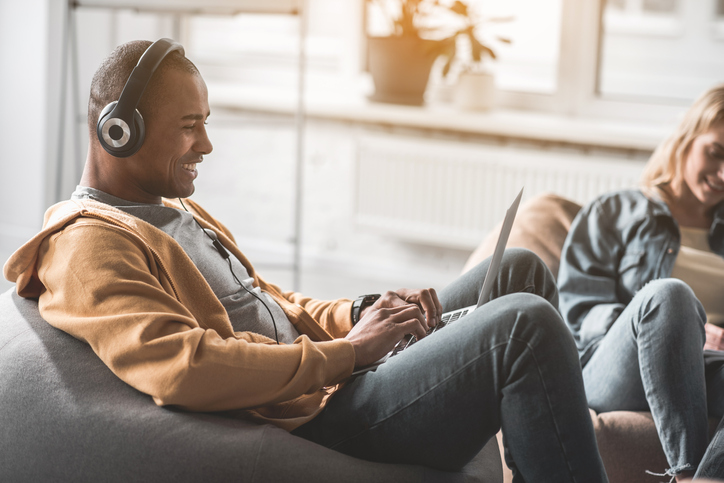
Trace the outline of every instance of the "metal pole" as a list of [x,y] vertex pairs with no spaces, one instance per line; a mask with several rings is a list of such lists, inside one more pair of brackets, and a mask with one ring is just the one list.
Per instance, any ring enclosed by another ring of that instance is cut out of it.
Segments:
[[79,91],[80,87],[79,58],[77,37],[78,33],[77,24],[77,17],[73,16],[70,20],[72,28],[69,34],[71,46],[72,64],[72,100],[73,106],[71,110],[73,121],[72,129],[74,144],[74,153],[75,159],[73,162],[75,178],[73,189],[80,181],[85,163],[85,159],[82,154],[79,124],[81,121],[81,117],[79,109],[80,97]]
[[307,32],[307,0],[300,0],[298,15],[300,24],[299,33],[298,86],[298,100],[296,116],[296,170],[294,208],[293,263],[293,291],[301,291],[301,255],[304,188],[304,151],[305,105],[304,101],[306,57],[305,41]]
[[71,27],[71,19],[75,6],[72,0],[68,2],[63,28],[62,43],[61,78],[60,81],[60,101],[57,148],[56,159],[56,179],[52,202],[54,203],[60,200],[63,185],[64,159],[65,139],[66,135],[65,126],[67,122],[66,108],[67,94],[67,62],[69,46],[69,31]]

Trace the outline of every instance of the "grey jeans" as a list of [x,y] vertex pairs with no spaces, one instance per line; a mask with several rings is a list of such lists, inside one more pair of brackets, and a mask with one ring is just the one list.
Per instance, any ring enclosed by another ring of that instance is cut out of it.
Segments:
[[[515,482],[606,482],[607,478],[599,455],[585,396],[575,343],[556,309],[558,295],[553,276],[538,257],[525,249],[506,250],[490,303],[429,336],[370,372],[355,378],[336,394],[318,417],[293,432],[298,435],[344,453],[374,461],[424,465],[444,470],[460,470],[502,427],[508,465],[512,468]],[[445,311],[475,304],[489,260],[486,260],[441,291],[439,296]]]
[[660,279],[649,282],[637,293],[612,326],[583,370],[586,391],[590,407],[599,412],[620,410],[651,411],[670,468],[664,473],[673,476],[684,470],[698,469],[697,476],[724,478],[724,429],[721,425],[713,441],[708,445],[708,414],[721,419],[724,409],[724,370],[722,359],[705,361],[703,351],[706,315],[702,306],[688,285],[678,279]]

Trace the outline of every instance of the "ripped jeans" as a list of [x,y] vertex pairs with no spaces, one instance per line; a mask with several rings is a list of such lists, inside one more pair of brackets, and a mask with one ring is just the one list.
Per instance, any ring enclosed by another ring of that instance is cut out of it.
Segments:
[[[524,249],[509,249],[505,253],[490,302],[465,317],[425,338],[372,371],[356,377],[334,395],[320,415],[292,433],[344,453],[373,461],[422,465],[447,471],[456,471],[465,466],[502,427],[508,464],[512,469],[515,483],[607,482],[588,410],[574,341],[556,309],[558,295],[554,277],[538,257]],[[440,292],[439,297],[445,311],[475,304],[490,260],[486,260]]]
[[[583,369],[584,384],[590,407],[598,412],[622,410],[651,412],[669,467],[664,474],[674,476],[685,470],[697,470],[696,477],[724,478],[724,425],[720,425],[717,436],[708,445],[708,415],[721,419],[724,409],[724,364],[720,362],[705,362],[703,351],[705,339],[704,325],[706,316],[703,308],[688,285],[677,279],[652,280],[638,292],[611,327],[595,352]],[[662,469],[649,469],[658,472]]]

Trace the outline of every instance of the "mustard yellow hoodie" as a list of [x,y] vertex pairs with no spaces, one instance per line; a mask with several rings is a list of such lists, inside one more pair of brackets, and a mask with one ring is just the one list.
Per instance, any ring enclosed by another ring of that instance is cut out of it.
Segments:
[[[51,325],[89,344],[106,365],[127,384],[151,396],[158,405],[173,405],[196,411],[246,410],[253,417],[292,430],[319,414],[327,399],[354,370],[354,349],[348,341],[341,339],[351,328],[349,300],[319,301],[291,292],[285,292],[261,279],[235,243],[227,229],[191,200],[187,204],[204,228],[214,229],[223,245],[241,261],[258,286],[276,300],[301,335],[292,345],[278,345],[272,339],[250,332],[234,332],[225,310],[189,257],[173,238],[146,222],[103,203],[87,200],[74,200],[58,203],[46,212],[42,231],[14,253],[4,266],[5,278],[16,283],[19,296],[38,299],[41,316]],[[164,200],[165,205],[178,207],[175,202]]]

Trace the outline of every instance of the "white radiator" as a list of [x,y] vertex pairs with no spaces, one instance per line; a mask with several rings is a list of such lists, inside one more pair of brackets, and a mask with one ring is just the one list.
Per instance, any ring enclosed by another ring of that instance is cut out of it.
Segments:
[[507,208],[521,187],[525,186],[524,200],[545,192],[552,192],[583,204],[599,194],[616,189],[636,186],[645,162],[575,153],[546,151],[542,149],[504,147],[395,136],[375,135],[361,137],[358,142],[354,218],[357,227],[372,230],[404,240],[454,248],[474,248],[493,227],[501,221]]

